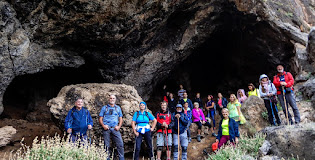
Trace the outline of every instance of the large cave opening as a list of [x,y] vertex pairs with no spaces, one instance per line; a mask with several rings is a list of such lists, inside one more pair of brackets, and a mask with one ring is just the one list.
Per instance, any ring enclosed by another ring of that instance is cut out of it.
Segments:
[[[196,93],[201,93],[201,97],[206,101],[206,96],[211,93],[215,98],[218,92],[223,93],[223,96],[228,97],[232,93],[236,94],[238,89],[244,89],[248,92],[248,83],[252,83],[257,87],[259,84],[259,76],[266,73],[271,79],[276,73],[276,65],[280,63],[285,65],[288,72],[293,69],[292,57],[294,56],[294,48],[288,37],[279,30],[274,30],[266,21],[258,21],[257,17],[253,15],[247,15],[238,11],[232,6],[228,5],[225,9],[215,21],[217,26],[214,31],[208,37],[206,41],[199,46],[195,48],[191,55],[177,65],[173,69],[166,79],[161,81],[155,89],[149,101],[155,106],[159,106],[155,101],[161,101],[165,90],[176,94],[181,83],[187,91],[190,98],[193,99]],[[162,89],[164,85],[168,86],[166,90]],[[153,107],[153,111],[159,108]]]

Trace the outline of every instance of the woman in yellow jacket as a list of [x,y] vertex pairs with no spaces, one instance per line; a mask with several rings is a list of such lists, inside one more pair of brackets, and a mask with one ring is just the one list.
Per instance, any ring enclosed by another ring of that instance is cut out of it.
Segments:
[[258,89],[256,88],[255,87],[253,83],[249,83],[248,86],[249,91],[248,92],[248,97],[251,96],[255,96],[260,97],[260,94]]

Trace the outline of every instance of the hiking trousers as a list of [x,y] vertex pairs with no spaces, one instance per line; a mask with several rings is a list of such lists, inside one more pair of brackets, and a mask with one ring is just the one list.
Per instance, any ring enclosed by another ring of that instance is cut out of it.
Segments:
[[[178,150],[179,145],[181,145],[182,151],[182,160],[187,160],[187,152],[188,142],[187,131],[184,132],[178,136],[178,134],[174,133],[173,136],[173,141],[174,147],[173,156],[174,160],[177,160],[179,155]],[[180,144],[178,144],[178,137],[180,140]]]
[[136,141],[134,149],[134,154],[133,158],[134,160],[138,160],[139,158],[140,151],[141,149],[142,139],[144,138],[145,141],[148,149],[149,156],[150,158],[154,157],[153,154],[152,139],[151,135],[151,131],[146,131],[148,132],[143,133],[145,134],[139,133],[139,136],[135,138]]
[[199,121],[195,122],[193,122],[197,124],[199,130],[200,129],[202,128],[202,125],[207,126],[210,128],[211,128],[211,124],[210,123],[206,121],[206,122],[207,123],[203,124]]
[[[285,95],[287,105],[286,103],[287,108],[289,103],[290,105],[291,106],[294,113],[294,118],[296,123],[299,123],[300,121],[300,115],[299,111],[297,107],[295,98],[294,93],[292,90],[291,92],[287,92]],[[283,109],[284,114],[286,115],[286,110],[284,100],[283,94],[280,94],[279,96],[278,94],[278,98]],[[292,117],[288,109],[288,115],[289,121],[292,121]]]
[[210,117],[213,123],[213,127],[215,127],[215,110],[211,110],[209,111],[208,111],[207,116],[209,119]]
[[[266,108],[268,112],[268,119],[270,124],[272,125],[276,125],[277,122],[278,125],[282,124],[281,123],[279,116],[278,111],[276,104],[271,102],[270,99],[264,99],[264,103]],[[274,120],[275,117],[276,122]]]
[[107,130],[104,130],[103,128],[104,145],[105,148],[108,154],[108,160],[111,156],[112,157],[113,148],[111,148],[110,142],[111,138],[114,142],[117,148],[118,156],[119,156],[119,160],[124,160],[124,147],[123,142],[120,131],[117,131],[112,127]]

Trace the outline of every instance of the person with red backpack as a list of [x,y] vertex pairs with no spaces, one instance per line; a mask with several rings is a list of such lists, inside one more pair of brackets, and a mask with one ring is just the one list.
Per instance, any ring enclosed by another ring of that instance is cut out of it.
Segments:
[[[287,107],[289,103],[292,108],[294,113],[294,117],[295,123],[299,123],[300,121],[300,115],[299,110],[297,107],[295,98],[293,90],[294,80],[294,79],[291,73],[289,72],[285,72],[282,64],[279,64],[277,67],[277,71],[278,71],[277,75],[274,76],[273,82],[275,86],[277,89],[277,95],[284,112],[286,116],[288,117],[290,123],[293,124],[292,117],[290,113],[289,112],[288,108]],[[287,114],[286,111],[288,112],[288,115],[286,115]]]
[[157,120],[157,160],[161,160],[161,156],[164,145],[165,146],[167,147],[167,160],[170,160],[171,155],[172,137],[172,125],[171,120],[172,116],[170,111],[169,111],[167,107],[167,103],[164,101],[162,102],[161,103],[161,110],[157,112],[155,116]]

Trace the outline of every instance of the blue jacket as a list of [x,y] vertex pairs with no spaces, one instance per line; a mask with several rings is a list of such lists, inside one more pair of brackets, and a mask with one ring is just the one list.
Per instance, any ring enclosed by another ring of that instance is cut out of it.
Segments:
[[[187,98],[188,106],[191,110],[191,112],[194,107],[191,100],[189,98],[188,100]],[[182,98],[180,101],[179,99],[179,104],[181,104],[183,106],[185,102]],[[199,105],[199,107],[200,107],[200,106]]]
[[[234,119],[230,118],[229,119],[229,131],[230,139],[231,141],[235,141],[235,137],[239,137],[239,133],[238,124]],[[219,124],[219,129],[217,138],[219,141],[222,136],[222,121],[224,120],[221,120]]]
[[[228,103],[227,99],[223,97],[222,100],[223,109],[224,108],[226,108]],[[217,107],[219,107],[218,103],[219,99],[218,99],[216,103]]]
[[70,128],[72,128],[72,134],[75,134],[86,135],[86,132],[88,128],[88,125],[92,125],[93,127],[93,121],[89,111],[84,107],[79,111],[75,108],[77,107],[72,107],[74,108],[70,109],[66,117],[65,122],[65,129],[67,130]]
[[[180,112],[180,116],[181,116],[179,119],[179,126],[180,134],[184,133],[187,128],[188,122],[189,121],[188,118],[184,112]],[[174,116],[179,112],[176,112],[172,114],[172,122],[171,122],[173,127],[172,128],[172,133],[177,134],[178,134],[178,119]]]
[[[188,108],[187,113],[187,115],[188,121],[192,122],[192,110],[189,109],[191,108]],[[183,111],[184,113],[184,108]]]

